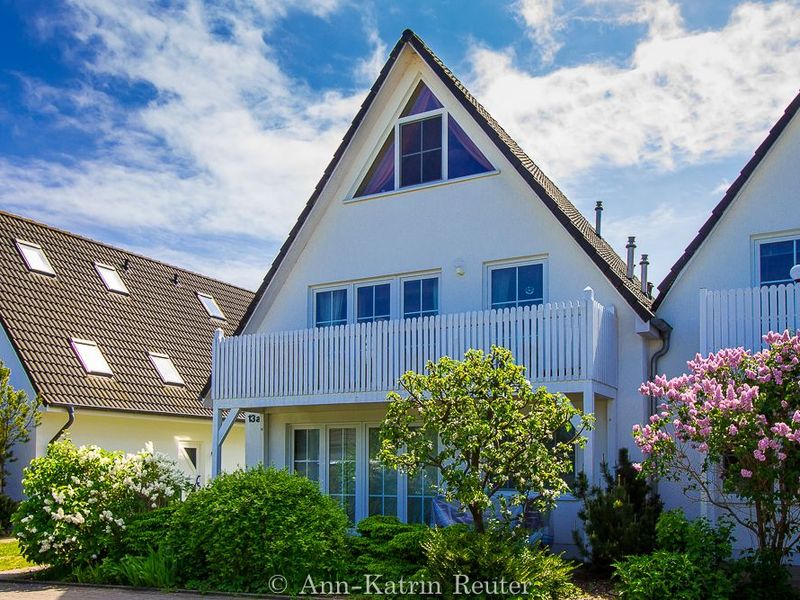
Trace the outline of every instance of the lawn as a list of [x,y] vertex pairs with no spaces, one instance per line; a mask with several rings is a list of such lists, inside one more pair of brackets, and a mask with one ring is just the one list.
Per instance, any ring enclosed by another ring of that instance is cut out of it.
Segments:
[[18,543],[16,539],[0,539],[0,572],[23,568],[33,566],[22,556],[19,551]]

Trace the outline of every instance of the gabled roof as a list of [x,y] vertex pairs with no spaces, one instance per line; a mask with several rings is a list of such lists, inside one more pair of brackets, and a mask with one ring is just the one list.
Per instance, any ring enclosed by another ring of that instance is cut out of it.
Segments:
[[[217,326],[232,334],[252,297],[252,292],[24,218],[0,211],[0,319],[35,389],[47,404],[111,410],[184,416],[210,416],[210,409],[204,408],[198,396],[210,373],[211,339]],[[95,341],[112,369],[113,377],[87,376],[69,343],[70,337]],[[30,272],[16,249],[15,238],[40,244],[57,274],[52,276]],[[185,382],[185,387],[165,385],[148,358],[148,352],[167,353]],[[129,290],[129,296],[109,291],[95,269],[95,261],[115,267]],[[196,296],[197,291],[213,295],[227,318],[226,323],[211,319]],[[127,260],[128,270],[122,270]]]
[[736,179],[730,186],[723,197],[713,210],[710,216],[703,225],[664,279],[658,286],[659,294],[653,304],[653,311],[661,304],[679,275],[722,217],[737,195],[772,147],[800,108],[800,93],[798,93],[772,128],[767,136],[756,150],[753,156],[744,167]]
[[308,201],[277,255],[240,323],[236,333],[241,333],[273,278],[347,148],[404,46],[410,45],[449,89],[575,240],[642,319],[648,320],[654,316],[651,309],[652,299],[641,291],[641,286],[637,278],[627,279],[625,262],[604,239],[597,235],[592,225],[508,134],[421,39],[411,29],[406,29],[390,54],[386,62]]

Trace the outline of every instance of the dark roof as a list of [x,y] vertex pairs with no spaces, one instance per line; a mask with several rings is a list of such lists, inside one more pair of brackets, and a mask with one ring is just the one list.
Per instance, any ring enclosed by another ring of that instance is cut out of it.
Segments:
[[667,275],[658,286],[659,293],[653,305],[653,310],[658,309],[680,273],[714,228],[749,178],[756,169],[800,108],[800,93],[798,93],[772,128],[767,136],[757,149],[752,157],[744,167],[736,179],[727,190],[724,196],[712,211],[710,216],[703,225],[680,257],[672,267]]
[[[0,211],[0,319],[33,385],[47,404],[133,412],[186,416],[211,416],[198,396],[210,373],[211,340],[217,326],[232,335],[253,296],[252,292],[24,218]],[[87,376],[70,345],[70,337],[96,341],[114,373],[112,377]],[[40,244],[56,272],[56,277],[30,272],[16,249],[15,238]],[[168,353],[186,385],[182,387],[164,385],[147,357],[149,352]],[[127,296],[108,291],[94,268],[95,261],[114,266],[131,294]],[[196,291],[212,294],[228,321],[212,320],[196,297]],[[129,265],[128,271],[121,270],[126,259]],[[176,274],[180,285],[173,283]]]
[[653,317],[651,309],[652,300],[642,292],[638,278],[627,279],[625,262],[604,239],[597,235],[592,225],[508,134],[421,39],[408,28],[392,50],[386,62],[308,201],[277,255],[240,323],[237,333],[241,332],[271,281],[349,144],[405,44],[410,44],[440,78],[552,212],[563,227],[567,230],[625,299],[645,321]]

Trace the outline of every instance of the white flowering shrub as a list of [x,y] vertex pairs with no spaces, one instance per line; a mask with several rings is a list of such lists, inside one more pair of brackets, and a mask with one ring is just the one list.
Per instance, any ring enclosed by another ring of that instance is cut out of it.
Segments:
[[188,489],[187,479],[175,462],[165,455],[149,451],[132,454],[106,451],[96,446],[76,446],[67,440],[50,444],[46,456],[34,459],[25,471],[23,487],[26,498],[14,516],[14,530],[24,556],[35,563],[68,568],[95,563],[117,548],[126,529],[126,522],[134,515],[164,506],[181,497],[183,491]]

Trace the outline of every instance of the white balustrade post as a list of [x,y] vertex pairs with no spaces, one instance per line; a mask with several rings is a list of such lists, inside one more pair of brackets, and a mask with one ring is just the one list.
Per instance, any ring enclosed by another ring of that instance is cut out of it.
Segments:
[[708,352],[708,325],[707,327],[708,309],[707,305],[708,291],[706,288],[700,288],[699,293],[699,302],[700,306],[699,317],[699,337],[700,335],[699,346],[701,355],[705,356]]
[[584,351],[582,375],[581,379],[592,381],[594,370],[595,348],[595,322],[594,299],[593,289],[588,286],[583,291],[584,302],[583,300],[584,309],[585,327]]
[[[583,470],[590,485],[596,484],[595,477],[595,433],[593,429],[584,433],[587,440],[584,447],[583,458]],[[595,414],[595,402],[593,383],[589,382],[585,384],[583,392],[583,410],[584,414]],[[595,427],[604,425],[596,422]]]

